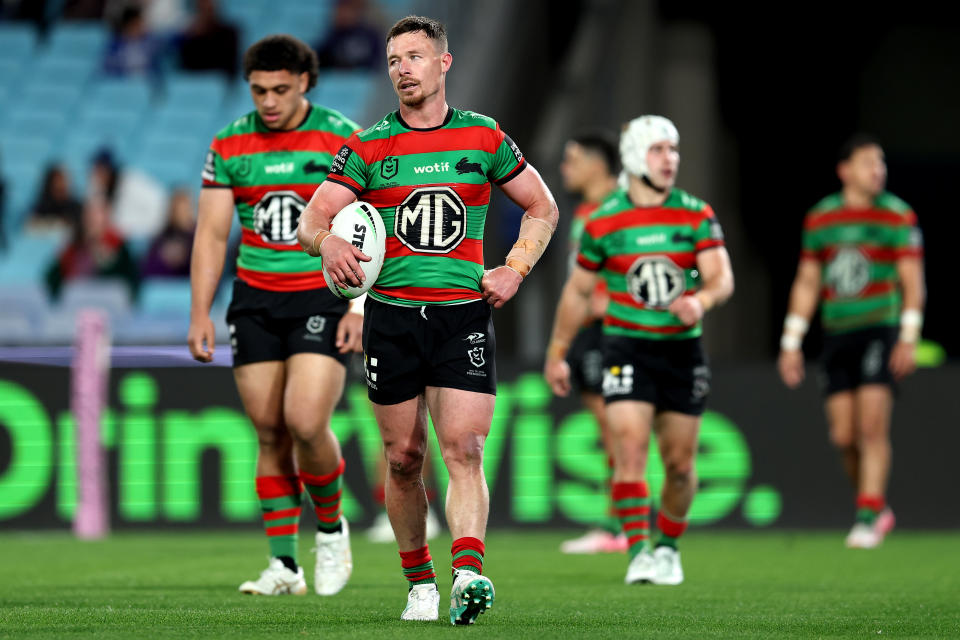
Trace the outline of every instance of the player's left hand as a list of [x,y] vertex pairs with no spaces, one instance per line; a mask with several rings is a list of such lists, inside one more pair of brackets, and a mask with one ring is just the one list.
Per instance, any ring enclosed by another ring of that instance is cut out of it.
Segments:
[[895,380],[899,381],[908,375],[914,372],[916,368],[916,344],[910,342],[898,341],[895,345],[892,351],[889,362],[889,366]]
[[485,271],[481,281],[481,288],[483,299],[494,308],[500,308],[516,294],[523,278],[517,271],[505,266],[500,266],[493,269]]
[[667,309],[682,321],[685,325],[690,326],[694,325],[703,318],[704,312],[703,305],[697,296],[691,295],[684,295],[672,302]]
[[336,345],[340,353],[357,352],[362,352],[362,339],[363,315],[358,313],[348,312],[342,316],[338,324],[336,336]]

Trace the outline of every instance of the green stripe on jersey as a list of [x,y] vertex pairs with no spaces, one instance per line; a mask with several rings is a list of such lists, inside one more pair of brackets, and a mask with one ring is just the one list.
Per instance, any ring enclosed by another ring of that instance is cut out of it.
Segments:
[[282,273],[295,273],[320,272],[321,261],[311,257],[300,251],[278,251],[271,249],[240,244],[237,263],[240,268],[259,272]]

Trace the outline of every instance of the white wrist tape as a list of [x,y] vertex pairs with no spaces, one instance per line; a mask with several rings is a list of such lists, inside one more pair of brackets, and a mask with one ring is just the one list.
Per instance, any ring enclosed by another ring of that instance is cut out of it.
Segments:
[[922,312],[916,309],[904,309],[901,314],[900,321],[900,329],[899,340],[903,342],[914,343],[918,341],[922,330],[923,320],[923,316]]
[[781,336],[780,345],[781,350],[786,351],[798,351],[801,347],[802,341],[802,337],[794,334],[785,333]]
[[365,293],[360,296],[351,300],[348,312],[358,314],[362,316],[364,315],[364,306],[367,298],[367,294]]
[[809,326],[809,322],[803,317],[797,314],[790,313],[786,317],[784,323],[784,331],[793,335],[798,335],[802,338],[808,330]]

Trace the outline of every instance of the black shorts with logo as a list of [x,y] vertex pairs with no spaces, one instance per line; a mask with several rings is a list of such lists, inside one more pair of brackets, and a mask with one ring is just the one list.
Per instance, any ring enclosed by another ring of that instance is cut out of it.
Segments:
[[489,394],[496,394],[496,371],[495,362],[496,344],[491,307],[482,301],[453,305],[431,305],[420,307],[409,307],[387,304],[368,298],[366,303],[363,332],[364,363],[369,400],[384,405],[396,404],[418,396],[427,386],[458,389]]
[[582,392],[588,392],[598,394],[602,393],[603,367],[603,351],[602,346],[603,334],[602,330],[603,324],[602,319],[583,328],[576,336],[568,352],[566,359],[571,371],[571,376],[574,383]]
[[232,301],[227,313],[234,367],[257,362],[284,360],[297,353],[315,353],[332,357],[345,366],[351,354],[341,354],[335,344],[338,323],[347,309],[347,303],[326,290],[317,290],[294,292],[274,292],[255,288],[237,279],[234,284]]
[[894,327],[872,327],[846,333],[833,335],[825,335],[822,360],[824,377],[823,386],[826,395],[855,389],[865,384],[882,384],[894,387],[894,381],[889,366],[890,357],[898,335],[898,329]]
[[606,335],[603,342],[604,362],[602,389],[606,404],[622,400],[647,401],[655,406],[657,412],[672,411],[695,416],[701,415],[705,409],[706,399],[709,393],[711,374],[707,360],[699,338],[680,340],[652,340]]

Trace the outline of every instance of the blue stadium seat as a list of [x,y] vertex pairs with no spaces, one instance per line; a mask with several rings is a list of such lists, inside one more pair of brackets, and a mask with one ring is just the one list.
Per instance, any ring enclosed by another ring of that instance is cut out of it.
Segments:
[[143,112],[149,107],[153,93],[151,86],[145,79],[139,78],[98,78],[88,90],[85,103],[96,108],[123,109]]
[[[54,83],[43,81],[32,83],[24,89],[22,93],[17,97],[16,106],[27,110],[40,110],[57,111],[74,116],[73,110],[80,105],[83,89],[80,84]],[[7,114],[14,113],[14,108],[8,107]]]
[[77,128],[71,131],[66,135],[62,143],[57,146],[57,156],[67,167],[75,185],[82,185],[86,183],[92,157],[96,152],[105,147],[111,150],[121,165],[128,156],[131,145],[129,138],[124,138],[118,131],[108,132],[103,131],[95,132]]
[[25,231],[11,236],[8,251],[4,254],[0,254],[0,284],[6,286],[42,282],[45,271],[55,258],[66,241],[67,237],[65,230],[44,232]]
[[9,111],[4,119],[2,130],[5,136],[9,133],[14,133],[25,136],[34,136],[55,141],[60,139],[68,120],[66,112],[61,109],[35,106],[31,108],[22,107]]
[[196,184],[199,179],[198,174],[202,167],[209,140],[195,136],[174,135],[167,133],[152,132],[144,136],[137,154],[131,160],[130,164],[145,171],[161,182],[170,187],[180,184]]
[[207,143],[211,140],[217,126],[223,126],[213,120],[221,112],[219,107],[214,109],[168,102],[148,115],[149,129],[144,133],[153,134],[169,133],[173,135],[197,137]]
[[27,209],[35,199],[42,174],[50,158],[52,140],[47,136],[25,135],[15,131],[4,130],[0,136],[0,166],[6,187],[5,213],[3,222],[8,234],[19,228],[22,220],[27,213]]
[[273,12],[269,23],[274,32],[290,34],[302,40],[311,46],[315,46],[328,30],[332,16],[329,5],[320,2],[308,3],[292,3],[284,2]]
[[32,56],[37,45],[38,35],[36,28],[31,23],[23,22],[7,22],[0,24],[0,60],[20,61]]
[[48,84],[83,87],[93,75],[97,67],[97,62],[92,58],[81,56],[77,57],[68,55],[56,54],[47,54],[42,56],[26,69],[27,77],[39,79]]
[[132,307],[130,292],[125,282],[118,279],[106,278],[98,279],[81,279],[69,281],[63,285],[59,301],[54,307],[54,313],[70,316],[74,316],[78,311],[88,308],[95,308],[103,310],[114,320],[129,315]]
[[194,73],[177,73],[169,77],[165,83],[164,98],[165,103],[192,107],[210,109],[212,113],[221,107],[227,90],[227,80],[223,74],[216,72],[198,72]]
[[99,61],[105,50],[108,42],[109,34],[104,22],[98,21],[66,21],[56,23],[50,33],[45,46],[47,51],[69,57],[89,59],[93,59],[95,64]]
[[9,285],[0,284],[0,344],[27,344],[35,341],[40,328],[43,324],[48,311],[47,295],[38,282],[32,281],[25,281]]
[[189,320],[191,296],[190,282],[188,278],[148,278],[142,282],[139,304],[139,308],[142,313],[154,316],[171,316]]
[[379,77],[366,72],[326,72],[321,74],[316,88],[310,95],[310,99],[324,106],[339,111],[349,118],[361,123],[365,121],[365,116],[369,105],[375,82]]

